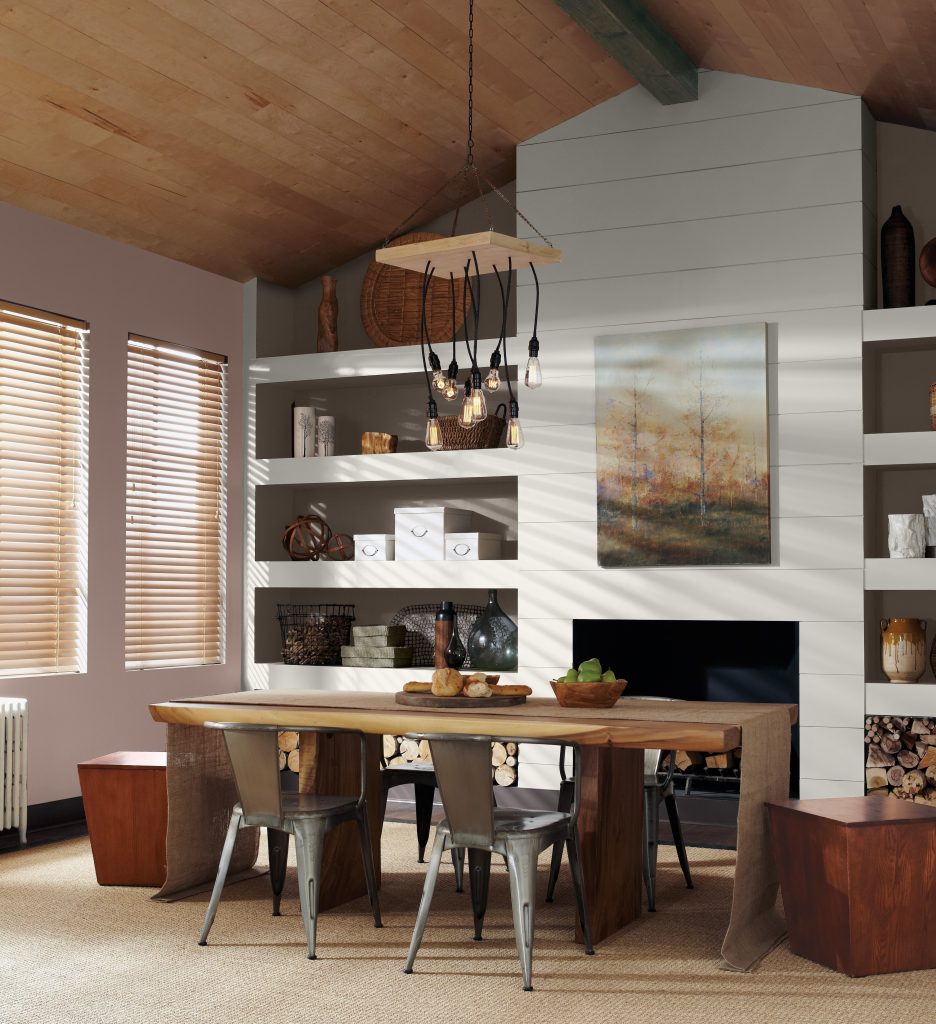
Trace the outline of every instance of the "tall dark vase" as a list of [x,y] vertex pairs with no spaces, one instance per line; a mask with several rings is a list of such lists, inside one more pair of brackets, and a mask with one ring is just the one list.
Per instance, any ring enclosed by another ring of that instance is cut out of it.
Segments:
[[881,263],[883,308],[915,306],[916,251],[913,228],[898,204],[893,208],[892,213],[881,229]]
[[517,642],[517,627],[499,606],[496,590],[489,590],[487,606],[474,624],[467,643],[468,654],[472,668],[487,671],[499,672],[516,670],[518,661]]

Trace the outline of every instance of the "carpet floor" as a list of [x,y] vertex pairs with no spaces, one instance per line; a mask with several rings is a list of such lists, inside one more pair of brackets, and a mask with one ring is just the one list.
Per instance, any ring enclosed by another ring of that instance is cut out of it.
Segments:
[[[264,876],[230,887],[224,895],[207,948],[196,945],[208,895],[170,904],[153,904],[146,889],[97,887],[87,838],[5,855],[0,862],[0,1021],[11,1024],[241,1024],[383,1024],[509,1024],[616,1024],[626,1021],[666,1024],[786,1024],[792,1022],[856,1024],[900,1018],[915,1005],[923,1016],[936,990],[936,971],[852,980],[793,955],[785,945],[772,952],[752,974],[740,975],[718,970],[718,949],[726,924],[734,855],[731,851],[690,849],[696,889],[685,890],[672,847],[661,848],[657,913],[645,915],[586,957],[573,941],[573,900],[565,865],[554,904],[538,903],[532,994],[521,991],[504,867],[494,865],[484,943],[472,942],[470,896],[454,892],[451,864],[444,867],[414,975],[401,972],[421,891],[424,866],[416,865],[413,827],[388,823],[383,842],[382,930],[374,930],[364,898],[320,917],[317,962],[306,960],[294,870],[289,872],[281,919],[270,916],[268,879]],[[547,861],[540,864],[540,897],[545,889]]]

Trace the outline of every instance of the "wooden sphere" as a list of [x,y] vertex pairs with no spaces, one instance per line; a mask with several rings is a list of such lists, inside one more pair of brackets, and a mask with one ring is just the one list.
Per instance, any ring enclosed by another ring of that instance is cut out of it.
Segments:
[[932,287],[936,287],[936,238],[931,238],[923,247],[920,253],[919,260],[919,266],[920,272],[924,280]]
[[316,515],[302,515],[285,527],[282,539],[283,546],[292,560],[319,560],[326,551],[328,544],[332,537],[332,532],[325,520]]
[[353,558],[355,549],[353,539],[350,535],[340,533],[332,535],[327,544],[326,548],[329,559],[339,561],[349,560]]

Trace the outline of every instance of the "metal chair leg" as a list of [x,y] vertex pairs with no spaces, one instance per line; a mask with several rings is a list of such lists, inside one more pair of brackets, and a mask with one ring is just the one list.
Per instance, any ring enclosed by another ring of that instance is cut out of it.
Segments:
[[242,817],[236,809],[232,814],[220,859],[218,873],[215,881],[198,944],[202,946],[207,945],[207,938],[213,923],[217,911],[233,852]]
[[[546,902],[553,903],[555,890],[559,875],[561,866],[563,842],[559,841],[554,845],[552,855],[547,887]],[[568,813],[571,808],[574,792],[574,784],[572,780],[563,780],[560,785],[557,807],[558,812]]]
[[381,928],[382,924],[378,894],[378,890],[366,804],[357,815],[357,823],[359,831],[362,850],[362,855],[369,900],[376,928]]
[[483,925],[488,900],[491,860],[491,853],[485,850],[468,849],[469,874],[472,906],[474,921],[474,941],[481,941]]
[[412,937],[404,968],[404,973],[411,974],[414,962],[421,943],[428,916],[442,858],[445,848],[445,837],[438,832],[429,862],[422,896]]
[[295,830],[299,888],[301,912],[306,933],[309,959],[316,960],[316,937],[322,858],[326,829],[325,819],[300,819],[295,822]]
[[581,854],[580,839],[577,831],[573,830],[567,841],[567,846],[570,866],[580,924],[582,929],[586,955],[593,955],[594,951],[591,933]]
[[456,883],[456,892],[461,893],[465,890],[463,884],[464,878],[465,847],[453,847],[451,853]]
[[681,827],[675,795],[671,792],[666,795],[664,800],[669,820],[672,834],[678,857],[688,889],[694,888],[691,876],[687,853]]
[[414,788],[416,819],[416,826],[418,849],[418,863],[424,863],[425,850],[428,843],[431,827],[431,822],[435,789],[434,784],[430,785],[415,783]]
[[658,837],[659,811],[659,791],[653,787],[644,787],[644,878],[647,895],[648,911],[655,911],[655,891]]
[[280,912],[281,896],[283,890],[287,868],[289,844],[289,832],[268,827],[267,832],[270,877],[273,905],[272,916],[281,916]]
[[532,991],[532,959],[536,898],[536,870],[538,849],[534,840],[509,840],[507,845],[510,868],[509,876],[516,943],[522,971],[524,991]]

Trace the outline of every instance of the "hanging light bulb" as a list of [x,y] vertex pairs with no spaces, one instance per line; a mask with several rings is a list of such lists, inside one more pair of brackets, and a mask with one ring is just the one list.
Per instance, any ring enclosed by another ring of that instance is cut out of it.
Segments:
[[464,390],[464,397],[462,406],[459,414],[458,425],[465,429],[469,429],[474,425],[472,388],[470,380],[466,380]]
[[510,402],[510,414],[508,419],[506,445],[510,448],[515,449],[522,447],[524,440],[522,428],[519,418],[518,402],[512,399]]
[[434,451],[440,450],[443,446],[436,402],[430,398],[428,403],[427,418],[425,436],[425,442],[427,449]]
[[538,340],[535,336],[530,339],[528,352],[529,356],[526,368],[524,381],[526,388],[535,389],[542,385],[542,372],[540,362],[538,357],[539,351],[539,344]]
[[489,371],[483,383],[485,388],[491,392],[495,392],[501,387],[501,380],[499,374],[499,367],[501,363],[501,354],[499,349],[493,352],[490,359]]
[[488,417],[487,405],[482,386],[481,375],[480,370],[476,369],[472,372],[472,388],[471,392],[472,410],[472,422],[475,424],[482,422]]
[[430,351],[429,356],[429,364],[432,371],[432,385],[435,390],[440,392],[444,392],[447,384],[447,374],[441,369],[441,365],[439,357],[434,351]]
[[458,396],[458,391],[457,378],[459,369],[456,361],[453,359],[448,368],[445,388],[442,392],[443,397],[448,401],[454,401]]

